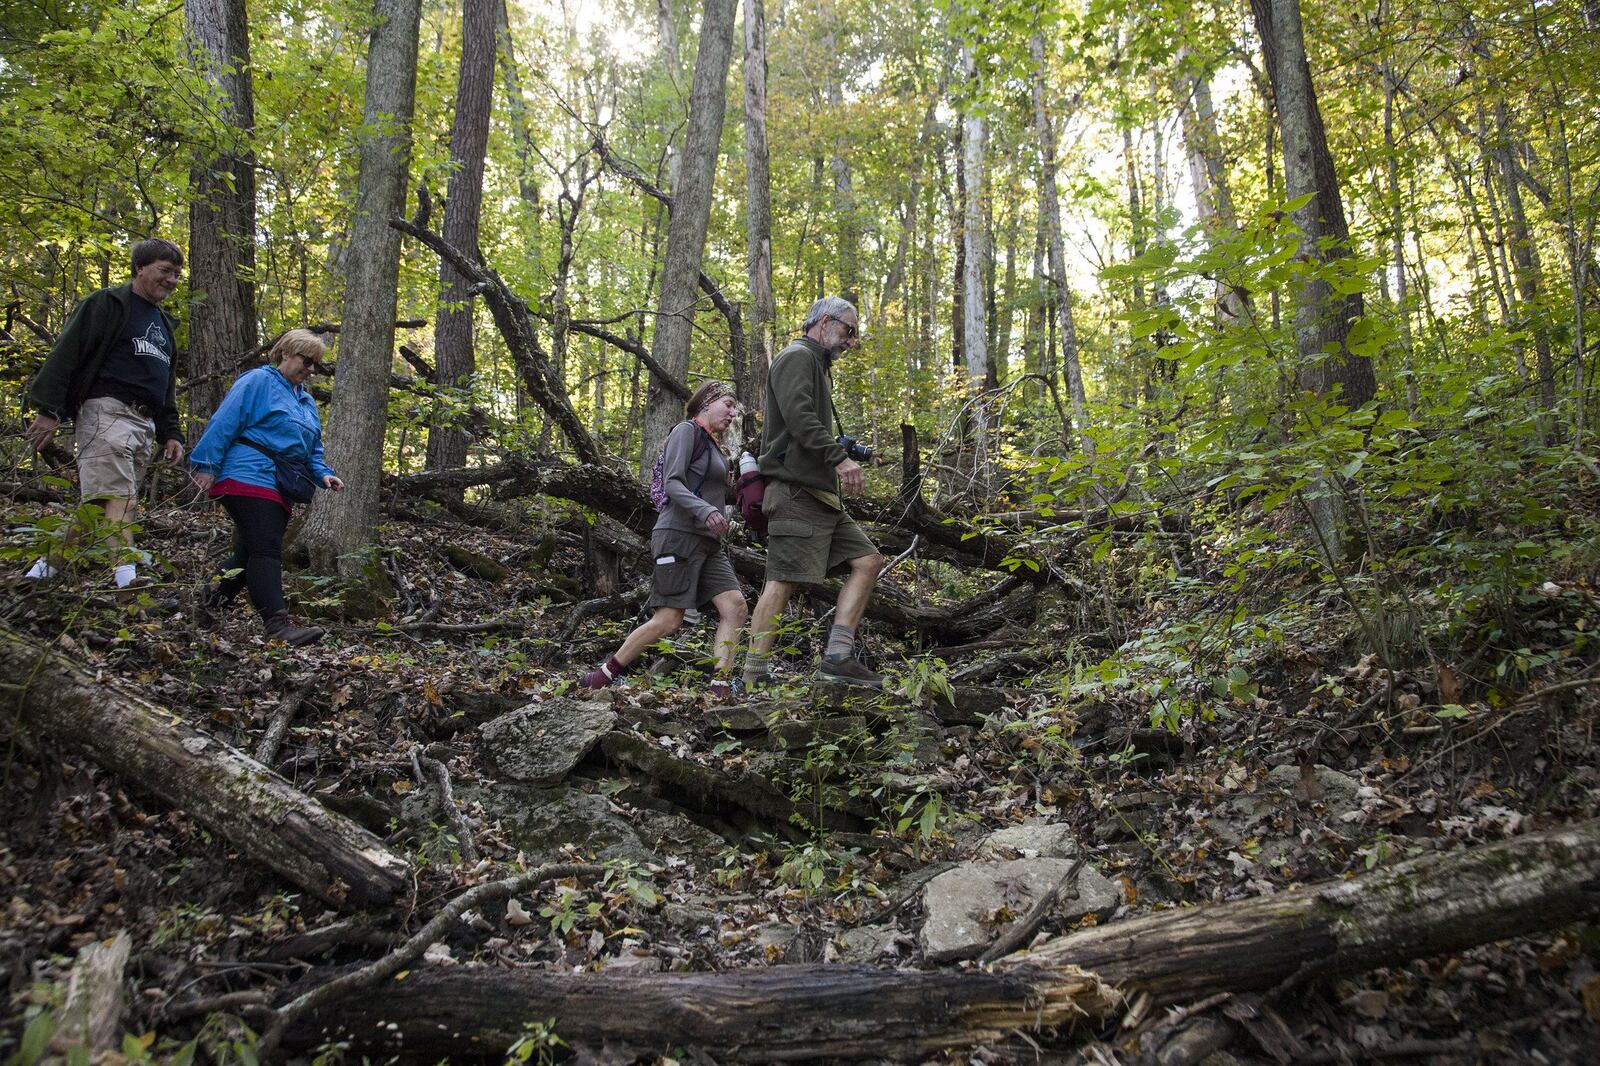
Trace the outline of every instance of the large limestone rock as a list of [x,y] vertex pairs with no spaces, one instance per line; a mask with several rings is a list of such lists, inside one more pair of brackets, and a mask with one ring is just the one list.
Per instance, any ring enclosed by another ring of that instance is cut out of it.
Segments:
[[728,846],[724,839],[680,816],[647,810],[638,811],[630,818],[621,814],[606,796],[561,786],[550,788],[514,783],[498,783],[487,787],[462,789],[460,795],[464,801],[481,803],[486,816],[532,864],[559,859],[562,845],[576,844],[586,861],[625,860],[638,863],[659,862],[672,855],[696,862]]
[[1078,845],[1070,827],[1062,823],[1051,823],[1043,819],[1037,818],[992,832],[978,850],[976,858],[1002,860],[1018,858],[1049,858],[1074,859],[1078,852]]
[[[928,962],[945,962],[977,956],[995,939],[1021,920],[1038,900],[1064,879],[1073,865],[1069,860],[1040,858],[990,863],[969,863],[946,872],[931,880],[923,889],[924,923],[921,932],[923,951]],[[1105,919],[1121,902],[1120,890],[1097,871],[1085,866],[1077,877],[1077,899],[1068,899],[1064,890],[1055,910],[1059,924],[1070,924],[1092,912]]]
[[552,783],[566,775],[613,726],[617,716],[615,711],[601,703],[557,698],[541,703],[531,704],[486,723],[479,730],[481,749],[503,778],[521,782]]

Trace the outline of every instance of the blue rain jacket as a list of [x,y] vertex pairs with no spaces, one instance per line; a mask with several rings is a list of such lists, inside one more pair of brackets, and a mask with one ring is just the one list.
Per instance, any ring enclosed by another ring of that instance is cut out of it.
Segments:
[[245,436],[279,455],[306,460],[318,481],[336,472],[324,461],[320,416],[314,399],[305,388],[291,385],[275,366],[263,366],[242,374],[232,386],[188,457],[193,469],[211,474],[218,480],[233,480],[277,491],[273,459],[240,441]]

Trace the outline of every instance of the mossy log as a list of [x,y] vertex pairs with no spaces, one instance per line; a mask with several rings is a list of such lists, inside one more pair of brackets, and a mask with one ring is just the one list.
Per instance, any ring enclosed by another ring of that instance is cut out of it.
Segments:
[[279,873],[285,880],[335,905],[383,904],[403,896],[410,882],[408,864],[368,831],[330,811],[240,751],[186,724],[180,717],[74,665],[66,657],[8,629],[0,628],[0,675],[8,679],[6,721],[46,743],[86,756],[132,787],[183,810],[249,858]]
[[1431,855],[1341,882],[1307,886],[1268,897],[1154,914],[1078,933],[1008,957],[988,971],[898,971],[827,965],[787,966],[704,974],[592,975],[456,968],[415,971],[376,994],[330,1005],[289,1033],[290,1044],[304,1048],[332,1039],[352,1039],[362,1053],[427,1063],[447,1057],[496,1057],[521,1036],[529,1019],[551,1019],[555,1033],[575,1048],[649,1054],[691,1045],[722,1061],[920,1060],[930,1054],[1114,1017],[1142,991],[1158,1006],[1219,992],[1269,989],[1305,969],[1318,978],[1346,974],[1564,925],[1600,911],[1600,822],[1589,822],[1490,845]]

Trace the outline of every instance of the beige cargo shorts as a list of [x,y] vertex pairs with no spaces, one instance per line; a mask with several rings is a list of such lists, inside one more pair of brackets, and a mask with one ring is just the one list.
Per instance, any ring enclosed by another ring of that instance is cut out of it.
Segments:
[[136,497],[151,460],[156,430],[153,420],[116,398],[98,397],[85,400],[77,411],[75,443],[81,495],[86,500]]

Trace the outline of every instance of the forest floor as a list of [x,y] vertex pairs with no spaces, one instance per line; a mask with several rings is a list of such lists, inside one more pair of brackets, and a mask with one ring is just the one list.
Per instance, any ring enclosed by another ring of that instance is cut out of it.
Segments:
[[[794,622],[780,691],[768,698],[715,707],[694,664],[710,637],[711,620],[681,633],[674,651],[597,698],[575,701],[575,676],[604,657],[635,619],[631,607],[566,625],[585,571],[581,537],[531,518],[522,533],[413,513],[382,528],[395,607],[385,621],[339,618],[340,588],[291,574],[301,614],[327,614],[328,639],[303,650],[266,644],[242,599],[217,633],[197,631],[181,606],[228,538],[220,513],[172,508],[152,512],[140,540],[178,577],[128,606],[87,580],[5,591],[0,621],[247,752],[287,697],[299,707],[273,766],[298,788],[371,829],[414,863],[415,899],[331,944],[303,938],[346,917],[258,868],[193,820],[81,758],[10,732],[0,794],[0,1062],[15,1054],[27,1026],[59,1008],[76,951],[122,930],[131,934],[125,1057],[174,1059],[192,1039],[215,1061],[249,1060],[245,1023],[254,990],[274,994],[311,970],[374,958],[467,887],[546,860],[615,862],[609,881],[552,883],[460,924],[418,964],[649,973],[848,960],[892,968],[924,967],[936,951],[958,968],[1027,908],[1026,890],[995,890],[972,946],[929,939],[925,881],[980,859],[1029,865],[1084,856],[1097,879],[1044,918],[1039,938],[1152,910],[1246,898],[1593,817],[1600,783],[1597,713],[1596,648],[1585,641],[1600,619],[1594,575],[1562,574],[1520,599],[1491,644],[1510,651],[1454,658],[1392,620],[1381,648],[1328,583],[1223,594],[1199,583],[1117,594],[1115,625],[1080,644],[1084,608],[1056,609],[932,663],[915,642],[868,624],[868,654],[901,696],[884,700],[812,690],[813,619]],[[1293,1036],[1286,1043],[1241,1036],[1210,1062],[1592,1063],[1600,1043],[1600,927],[1564,927],[1340,980],[1312,981],[1269,1001]],[[1037,1035],[947,1057],[950,1062],[1137,1062],[1163,1019],[1156,1015],[1093,1031]],[[529,704],[608,710],[605,742],[580,741],[554,772],[507,753],[528,737],[505,724]],[[950,570],[903,563],[886,580],[927,603],[961,597]],[[482,861],[470,864],[437,788],[412,751],[444,762]],[[701,766],[748,791],[709,802],[684,785],[682,767]],[[961,669],[987,680],[937,713],[929,703]],[[519,1055],[536,1062],[563,1027],[532,1024]],[[691,1049],[653,1048],[640,1061],[708,1061]],[[667,759],[654,763],[622,736]]]

